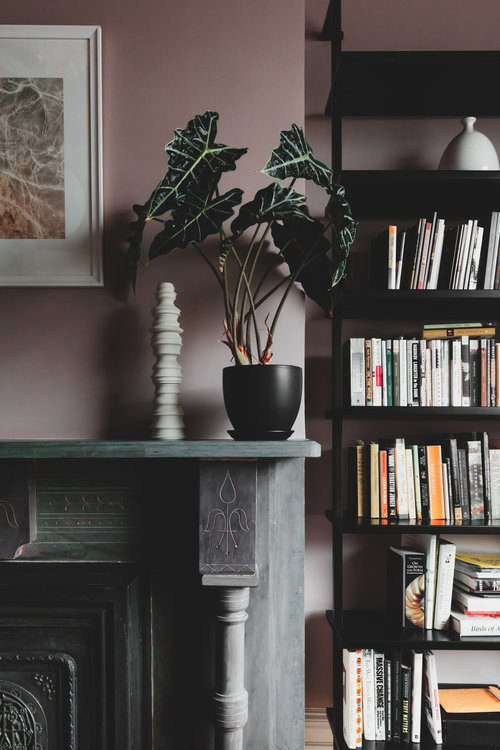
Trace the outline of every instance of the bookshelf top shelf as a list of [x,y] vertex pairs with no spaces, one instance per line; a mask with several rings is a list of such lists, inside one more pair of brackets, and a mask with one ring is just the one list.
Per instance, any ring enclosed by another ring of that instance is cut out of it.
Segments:
[[489,521],[463,521],[461,525],[449,524],[443,521],[435,520],[429,523],[411,522],[407,519],[390,519],[392,520],[354,518],[350,515],[343,517],[338,523],[331,511],[327,511],[326,516],[338,530],[345,534],[371,534],[396,535],[409,533],[414,534],[432,534],[439,535],[443,534],[474,535],[480,534],[493,535],[500,535],[500,518]]
[[496,320],[497,314],[500,318],[500,290],[376,290],[360,292],[344,292],[337,306],[336,314],[344,318],[357,319],[393,319],[395,315],[400,319],[456,321],[468,318],[475,315],[488,320]]
[[404,631],[391,628],[386,621],[383,612],[378,612],[358,610],[345,610],[341,627],[336,622],[333,610],[328,610],[326,614],[329,623],[335,632],[335,636],[344,648],[375,648],[379,649],[396,648],[438,649],[447,650],[500,650],[500,637],[496,636],[483,637],[479,636],[461,638],[451,630],[410,630]]
[[500,407],[397,407],[349,406],[341,408],[336,408],[326,413],[330,419],[349,418],[360,420],[375,419],[381,421],[385,419],[403,419],[407,421],[414,419],[456,418],[463,419],[500,419]]

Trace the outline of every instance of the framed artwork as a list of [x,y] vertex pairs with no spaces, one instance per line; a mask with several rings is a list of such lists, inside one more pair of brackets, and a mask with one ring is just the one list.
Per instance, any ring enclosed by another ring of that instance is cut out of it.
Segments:
[[102,286],[102,238],[103,216],[102,185],[101,89],[101,29],[97,26],[24,26],[0,25],[0,286]]

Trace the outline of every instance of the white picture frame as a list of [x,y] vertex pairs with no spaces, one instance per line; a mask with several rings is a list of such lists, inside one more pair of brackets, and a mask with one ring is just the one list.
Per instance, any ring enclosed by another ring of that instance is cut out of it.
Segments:
[[[23,144],[25,129],[9,124],[11,136],[0,135],[0,286],[94,287],[103,286],[102,253],[103,218],[102,141],[102,57],[101,28],[97,26],[0,25],[0,126],[14,106],[19,122],[26,111],[34,124],[28,121],[26,140]],[[29,85],[43,112],[43,123],[39,126],[40,114],[25,106],[21,96],[26,97]],[[45,155],[51,153],[47,179],[39,166],[39,154]],[[11,164],[18,168],[19,161],[24,169],[14,174]],[[43,107],[51,99],[56,104]],[[13,91],[18,97],[12,105]]]

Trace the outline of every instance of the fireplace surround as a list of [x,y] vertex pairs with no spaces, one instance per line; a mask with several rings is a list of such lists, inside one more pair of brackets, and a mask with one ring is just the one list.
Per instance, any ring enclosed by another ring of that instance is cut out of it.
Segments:
[[303,745],[303,480],[304,457],[319,455],[319,446],[307,440],[270,443],[218,441],[97,442],[93,441],[0,441],[0,747],[27,750],[207,750],[270,749],[296,750]]

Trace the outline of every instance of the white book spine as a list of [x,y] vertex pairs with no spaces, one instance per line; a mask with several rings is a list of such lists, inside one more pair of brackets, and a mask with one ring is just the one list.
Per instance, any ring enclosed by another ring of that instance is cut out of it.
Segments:
[[500,449],[489,449],[490,479],[490,489],[491,505],[492,519],[496,520],[500,519]]
[[462,364],[461,343],[460,339],[452,339],[452,353],[451,376],[451,395],[452,401],[451,405],[455,407],[462,407]]
[[496,256],[497,246],[495,246],[495,240],[496,228],[498,216],[498,212],[492,212],[491,216],[489,234],[487,255],[485,275],[484,285],[484,289],[493,289],[492,268],[496,266]]
[[466,226],[464,239],[460,261],[459,273],[457,287],[459,289],[464,289],[464,285],[467,267],[473,225],[473,221],[469,220]]
[[450,343],[448,339],[441,340],[441,406],[448,407],[450,400]]
[[364,338],[350,338],[350,371],[351,393],[351,406],[365,406],[365,342]]
[[406,366],[407,397],[407,402],[408,406],[413,406],[413,388],[412,384],[413,380],[413,371],[412,352],[413,340],[411,339],[406,341],[406,349],[407,353]]
[[419,371],[419,406],[427,406],[426,365],[426,341],[422,338],[419,342]]
[[461,637],[482,636],[500,636],[500,618],[488,616],[471,616],[460,612],[452,611],[451,620],[453,630],[458,633]]
[[372,346],[372,379],[373,401],[373,406],[382,406],[382,373],[381,350],[381,338],[371,338]]
[[363,706],[363,735],[366,740],[375,740],[375,728],[376,724],[375,715],[375,686],[374,663],[374,654],[373,649],[363,649],[362,660],[362,684],[363,688],[362,692]]
[[411,743],[419,743],[421,738],[421,721],[422,699],[422,686],[423,664],[423,653],[414,651],[413,656],[412,685],[411,721]]
[[468,256],[466,261],[466,265],[463,289],[469,289],[470,282],[472,274],[473,264],[473,257],[475,249],[477,239],[478,229],[478,224],[477,220],[473,220],[472,228],[469,245]]
[[424,653],[425,681],[424,679],[425,699],[425,712],[429,730],[434,741],[438,744],[442,744],[442,726],[439,699],[439,691],[435,655],[430,651]]
[[397,438],[395,441],[395,462],[396,484],[397,507],[398,517],[409,518],[409,509],[407,483],[406,458],[405,442],[403,438]]
[[432,379],[432,404],[434,407],[441,406],[441,341],[433,339],[431,342],[431,357]]
[[416,520],[415,484],[414,482],[413,459],[413,453],[411,448],[405,448],[406,460],[406,472],[408,500],[409,518],[411,520]]
[[438,282],[441,263],[445,229],[445,221],[439,218],[438,222],[435,253],[431,273],[431,274],[428,286],[429,289],[437,289]]
[[448,524],[451,521],[450,510],[449,506],[450,502],[448,487],[448,478],[447,465],[444,463],[442,463],[441,467],[442,479],[443,491],[445,514],[445,520]]
[[415,495],[416,516],[420,521],[422,518],[421,492],[418,448],[416,445],[413,445],[412,448],[413,468]]
[[375,681],[375,716],[376,720],[375,731],[375,741],[385,741],[386,737],[385,726],[385,657],[383,652],[374,652]]
[[407,364],[407,341],[404,339],[400,339],[399,344],[400,377],[400,406],[404,407],[408,406],[407,379],[407,373],[408,369]]
[[356,735],[356,691],[357,685],[356,681],[357,659],[357,652],[347,650],[343,648],[343,730],[344,740],[347,746],[350,750],[354,750],[357,746]]
[[382,380],[382,405],[387,407],[388,403],[387,380],[387,350],[386,341],[382,339],[381,346],[381,358]]
[[426,348],[425,368],[426,374],[426,386],[427,406],[433,406],[432,395],[432,352],[430,346],[427,345]]
[[469,289],[473,290],[477,289],[479,269],[480,265],[482,246],[484,231],[483,227],[478,227],[476,236],[475,245],[472,256],[471,271],[469,283]]
[[456,544],[440,540],[439,544],[438,557],[436,580],[436,587],[434,617],[434,629],[441,630],[448,628],[450,618],[453,589],[453,584],[456,550]]
[[388,289],[396,289],[396,256],[397,234],[397,226],[391,225],[388,228]]

